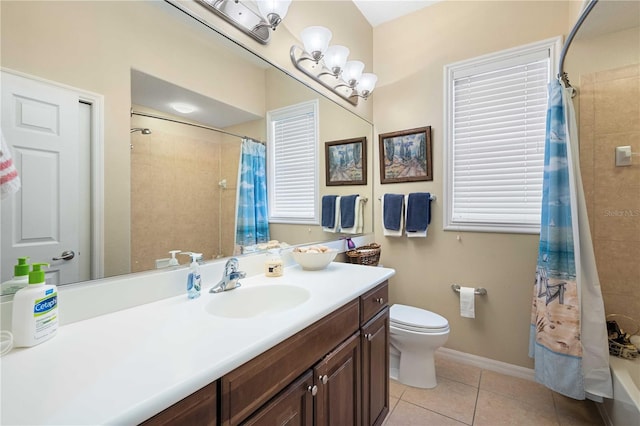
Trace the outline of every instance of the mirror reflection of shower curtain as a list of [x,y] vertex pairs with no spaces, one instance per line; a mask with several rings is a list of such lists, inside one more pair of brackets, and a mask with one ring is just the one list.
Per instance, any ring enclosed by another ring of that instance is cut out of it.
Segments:
[[266,145],[247,138],[242,138],[241,157],[238,178],[236,226],[235,243],[236,247],[243,247],[268,242],[270,238],[269,233],[266,176]]
[[535,379],[558,393],[577,399],[599,399],[612,396],[612,387],[608,359],[608,344],[603,301],[596,267],[579,167],[577,128],[571,100],[572,89],[565,89],[559,81],[552,81],[549,85],[549,98],[548,102],[540,238],[531,320],[529,355],[535,359]]

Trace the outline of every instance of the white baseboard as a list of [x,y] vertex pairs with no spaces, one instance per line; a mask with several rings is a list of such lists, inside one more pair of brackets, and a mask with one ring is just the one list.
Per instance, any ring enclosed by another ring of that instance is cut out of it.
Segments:
[[495,360],[467,353],[462,352],[447,348],[439,348],[436,353],[451,360],[485,369],[507,375],[520,378],[526,379],[531,381],[535,381],[535,373],[533,369],[523,367]]

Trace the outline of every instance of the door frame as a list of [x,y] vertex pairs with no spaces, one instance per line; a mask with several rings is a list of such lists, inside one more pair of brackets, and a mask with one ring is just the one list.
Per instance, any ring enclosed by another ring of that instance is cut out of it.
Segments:
[[90,217],[91,223],[90,230],[91,266],[90,279],[96,279],[104,277],[104,251],[103,247],[104,239],[104,99],[103,95],[19,71],[4,67],[0,67],[1,71],[38,82],[77,93],[78,100],[91,106],[90,141],[90,176],[91,180],[90,189]]

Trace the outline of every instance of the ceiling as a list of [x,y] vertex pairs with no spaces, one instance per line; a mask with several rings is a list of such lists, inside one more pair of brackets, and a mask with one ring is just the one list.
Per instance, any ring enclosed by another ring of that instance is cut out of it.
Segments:
[[636,0],[599,0],[590,13],[577,33],[577,38],[587,38],[599,36],[605,34],[624,30],[640,26],[640,1]]
[[373,27],[411,13],[436,3],[443,0],[352,0]]

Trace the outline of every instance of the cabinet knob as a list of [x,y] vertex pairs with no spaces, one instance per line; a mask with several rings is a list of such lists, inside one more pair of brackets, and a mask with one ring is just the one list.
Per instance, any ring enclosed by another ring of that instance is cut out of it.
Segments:
[[318,391],[318,389],[316,385],[312,385],[314,386],[308,386],[308,389],[307,389],[311,394],[312,396],[316,396]]
[[369,341],[371,341],[373,339],[373,335],[371,333],[367,333],[366,335],[365,333],[365,338]]
[[322,384],[326,384],[328,381],[328,376],[326,375],[321,375],[320,377],[319,375],[319,380]]
[[384,305],[384,299],[381,297],[379,298],[374,299],[374,301],[382,305],[383,303]]

